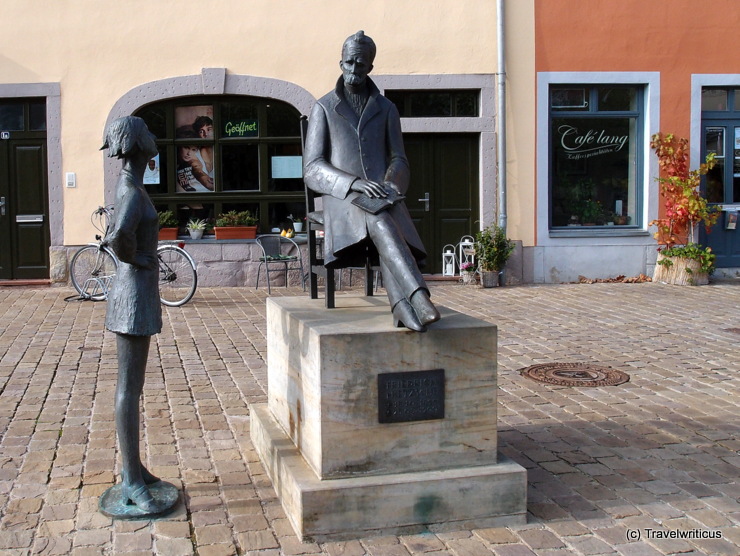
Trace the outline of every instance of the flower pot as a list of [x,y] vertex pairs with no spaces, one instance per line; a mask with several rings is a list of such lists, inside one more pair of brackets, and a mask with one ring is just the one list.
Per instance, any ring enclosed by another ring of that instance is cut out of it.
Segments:
[[294,232],[298,233],[302,232],[303,228],[303,223],[301,222],[294,222],[293,225]]
[[191,239],[197,240],[201,239],[204,233],[204,230],[200,229],[188,229]]
[[481,285],[485,288],[498,287],[500,284],[499,278],[501,273],[498,271],[481,271]]
[[[701,266],[699,261],[683,257],[668,257],[659,252],[653,276],[653,281],[677,285],[707,285],[709,281],[707,272],[701,272]],[[659,264],[660,260],[669,259],[673,263],[669,265]]]
[[257,226],[232,226],[230,227],[214,227],[215,234],[217,240],[242,239],[256,239]]
[[461,274],[461,279],[463,284],[466,285],[474,285],[477,283],[476,279],[475,272],[469,272],[463,271]]
[[178,228],[160,228],[158,238],[160,241],[171,240],[176,240],[178,235]]

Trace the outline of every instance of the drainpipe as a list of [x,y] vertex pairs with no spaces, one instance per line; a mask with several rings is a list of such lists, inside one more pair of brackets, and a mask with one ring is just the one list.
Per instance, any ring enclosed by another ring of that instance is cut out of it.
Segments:
[[506,78],[505,67],[504,13],[504,0],[497,0],[497,52],[498,56],[497,73],[497,140],[497,180],[498,184],[497,193],[497,213],[498,225],[506,231],[507,218],[506,205],[506,108],[505,82]]

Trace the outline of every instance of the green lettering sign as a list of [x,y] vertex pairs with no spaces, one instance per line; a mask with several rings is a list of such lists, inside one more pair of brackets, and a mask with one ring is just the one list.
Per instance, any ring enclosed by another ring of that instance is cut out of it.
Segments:
[[227,121],[224,126],[224,134],[229,137],[254,137],[258,136],[258,124],[257,120],[238,120],[236,121]]

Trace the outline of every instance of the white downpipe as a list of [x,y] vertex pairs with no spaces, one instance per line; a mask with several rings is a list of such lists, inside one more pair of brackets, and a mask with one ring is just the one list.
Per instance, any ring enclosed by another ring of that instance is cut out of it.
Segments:
[[505,88],[506,74],[505,67],[504,0],[497,0],[497,53],[498,57],[497,72],[497,178],[497,215],[498,225],[506,231],[507,220],[506,197],[506,112],[506,92]]

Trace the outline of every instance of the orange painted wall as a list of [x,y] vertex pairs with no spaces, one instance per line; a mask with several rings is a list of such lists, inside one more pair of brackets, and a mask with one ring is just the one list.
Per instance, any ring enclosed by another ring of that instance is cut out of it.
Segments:
[[535,0],[535,71],[659,71],[661,75],[661,130],[688,137],[690,122],[690,95],[691,73],[740,73],[740,0],[713,0],[709,2],[688,0]]

